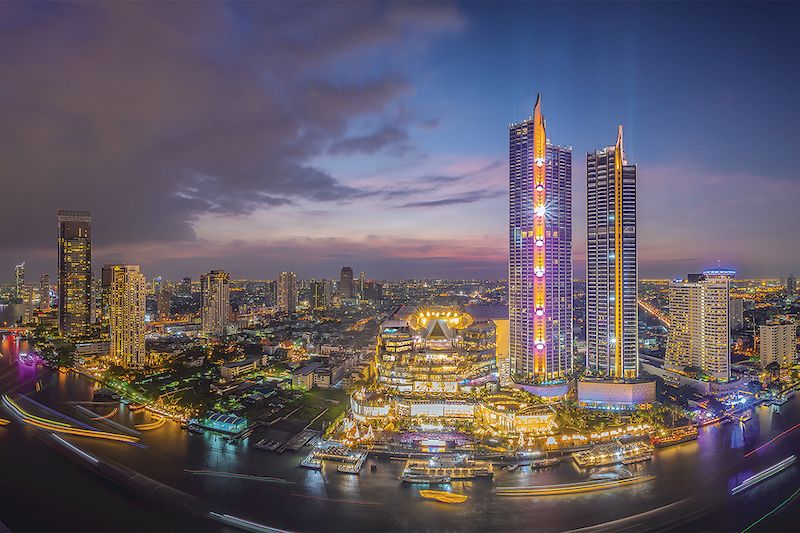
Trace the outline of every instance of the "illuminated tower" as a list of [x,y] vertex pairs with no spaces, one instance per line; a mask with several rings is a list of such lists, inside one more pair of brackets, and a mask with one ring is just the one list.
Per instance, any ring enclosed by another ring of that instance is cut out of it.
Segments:
[[279,278],[277,286],[277,293],[278,311],[287,314],[295,314],[297,303],[297,289],[296,274],[293,272],[281,272]]
[[91,215],[89,211],[78,211],[58,210],[59,234],[58,267],[58,321],[60,334],[67,336],[78,336],[87,334],[91,319],[92,276],[91,271]]
[[509,176],[510,182],[509,237],[510,254],[509,275],[510,359],[512,379],[522,388],[542,396],[563,396],[568,390],[568,380],[572,372],[572,263],[571,258],[572,238],[571,173],[572,149],[552,145],[547,141],[540,100],[537,96],[533,117],[509,126]]
[[614,379],[632,379],[638,377],[638,289],[636,181],[637,167],[626,162],[623,146],[622,126],[620,124],[615,146],[587,154],[587,227],[588,231],[587,252],[587,370],[590,376]]
[[22,263],[15,266],[15,298],[23,299],[25,291],[24,284],[25,286],[25,262],[23,261]]
[[49,275],[45,274],[40,277],[40,310],[44,312],[50,312],[50,280]]
[[686,280],[673,281],[670,285],[669,298],[671,324],[665,358],[665,368],[669,370],[682,371],[687,367],[693,367],[700,370],[706,377],[719,381],[727,382],[730,376],[729,287],[732,276],[719,275],[718,271],[707,271],[703,274],[689,274]]
[[210,272],[201,276],[202,314],[202,330],[204,334],[209,335],[220,336],[225,334],[226,327],[229,321],[230,311],[229,285],[230,277],[227,272],[216,270]]
[[130,265],[116,264],[103,266],[103,272],[108,274],[109,329],[110,333],[111,356],[119,364],[125,368],[140,368],[146,365],[145,334],[145,321],[146,281],[138,265]]

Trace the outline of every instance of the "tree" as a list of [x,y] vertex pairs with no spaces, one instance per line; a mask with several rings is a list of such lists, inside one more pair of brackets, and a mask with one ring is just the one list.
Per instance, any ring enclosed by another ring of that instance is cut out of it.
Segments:
[[778,362],[774,361],[766,365],[765,371],[768,372],[773,379],[777,379],[780,373],[780,366]]

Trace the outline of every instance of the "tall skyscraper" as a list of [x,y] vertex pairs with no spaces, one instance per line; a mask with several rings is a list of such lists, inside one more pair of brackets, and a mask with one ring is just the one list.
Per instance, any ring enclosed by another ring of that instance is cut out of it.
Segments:
[[571,174],[572,148],[551,145],[547,139],[540,98],[536,98],[533,117],[509,126],[510,193],[509,230],[510,261],[509,271],[510,362],[512,379],[521,387],[540,396],[562,396],[567,393],[572,372],[572,231]]
[[339,288],[339,294],[341,299],[350,299],[354,298],[354,286],[353,269],[348,266],[341,268]]
[[108,295],[109,301],[109,324],[111,355],[116,362],[125,368],[140,368],[146,365],[145,331],[146,280],[138,265],[115,264],[103,266],[103,272],[108,273],[109,279]]
[[730,332],[728,311],[729,307],[729,291],[730,279],[726,277],[702,274],[689,274],[686,280],[673,281],[670,285],[669,300],[671,325],[665,359],[665,368],[669,370],[682,371],[687,367],[693,367],[698,369],[709,378],[718,381],[728,381],[730,377]]
[[773,321],[759,326],[759,340],[760,364],[762,369],[771,363],[776,362],[782,368],[788,368],[797,363],[797,324],[790,322],[785,322]]
[[358,291],[357,297],[361,300],[365,299],[364,298],[365,278],[365,273],[361,272],[359,276],[358,289],[357,293]]
[[215,270],[201,276],[202,305],[201,309],[202,321],[202,330],[205,335],[224,335],[229,321],[230,311],[229,285],[230,277],[227,272]]
[[91,262],[91,215],[89,211],[80,211],[58,210],[59,234],[58,267],[58,313],[60,334],[67,336],[78,336],[86,334],[92,321],[91,312],[92,285]]
[[730,300],[729,315],[729,324],[731,332],[740,330],[744,324],[744,300],[740,298],[733,298]]
[[622,126],[619,126],[616,145],[587,154],[587,308],[586,312],[587,346],[587,371],[591,376],[612,379],[630,379],[638,377],[638,294],[636,166],[627,162],[624,151]]
[[35,288],[34,284],[24,283],[20,289],[23,308],[23,323],[27,324],[33,322],[34,312]]
[[40,277],[40,286],[39,290],[40,296],[40,310],[44,312],[49,312],[51,308],[50,291],[50,280],[49,275],[45,274]]
[[157,293],[155,294],[156,302],[157,316],[159,320],[163,320],[169,318],[171,310],[171,300],[173,295],[171,290],[166,285],[162,283],[159,288]]
[[324,310],[331,306],[332,303],[330,299],[331,295],[330,287],[331,285],[331,281],[322,279],[324,280],[311,280],[311,309]]
[[280,272],[277,288],[278,311],[287,314],[295,314],[297,303],[297,287],[296,276],[294,272]]
[[23,261],[22,263],[15,266],[15,297],[21,299],[24,297],[25,273],[25,262]]
[[182,280],[179,288],[179,292],[181,296],[189,297],[192,293],[192,277],[184,277]]

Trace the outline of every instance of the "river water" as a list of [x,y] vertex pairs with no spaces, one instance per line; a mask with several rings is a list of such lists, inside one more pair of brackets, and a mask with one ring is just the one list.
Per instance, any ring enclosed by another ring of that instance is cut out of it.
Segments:
[[[800,429],[790,432],[747,459],[744,454],[800,422],[800,398],[796,397],[774,414],[769,408],[755,408],[751,422],[703,428],[697,441],[657,451],[652,461],[629,468],[635,473],[656,475],[652,482],[595,493],[536,498],[500,497],[492,490],[499,486],[525,486],[586,480],[588,474],[568,460],[554,468],[533,472],[526,468],[511,472],[497,470],[494,479],[452,483],[451,490],[469,495],[467,503],[453,506],[423,499],[416,488],[397,481],[404,462],[370,458],[359,476],[343,474],[327,466],[320,472],[303,469],[298,464],[306,452],[275,454],[253,448],[247,440],[238,447],[210,434],[196,435],[182,430],[174,422],[143,434],[139,446],[64,435],[66,441],[99,459],[112,461],[197,498],[206,508],[290,531],[371,531],[382,530],[435,531],[448,530],[483,531],[529,530],[558,531],[604,524],[618,520],[634,529],[666,527],[667,520],[682,519],[669,527],[681,529],[740,530],[761,517],[800,487],[800,466],[794,466],[766,482],[733,498],[728,495],[732,485],[800,450]],[[1,417],[13,420],[11,425],[0,428],[0,520],[13,530],[220,530],[220,526],[194,514],[158,505],[82,466],[73,454],[62,453],[44,442],[44,432],[23,426],[4,406]],[[0,346],[0,393],[29,396],[33,401],[20,397],[19,404],[52,419],[35,401],[66,415],[86,421],[73,402],[91,400],[95,383],[75,373],[64,374],[18,362],[18,354],[28,349],[25,343],[4,337]],[[766,530],[799,530],[798,504],[794,502],[759,525]],[[131,413],[123,406],[112,420],[130,427],[148,420],[146,412]],[[232,472],[262,479],[224,477]]]

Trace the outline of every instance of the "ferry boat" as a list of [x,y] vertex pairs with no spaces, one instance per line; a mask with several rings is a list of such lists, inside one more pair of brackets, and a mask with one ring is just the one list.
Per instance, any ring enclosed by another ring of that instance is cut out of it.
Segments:
[[615,470],[605,470],[593,473],[590,476],[590,480],[596,481],[603,480],[616,480],[627,479],[633,477],[632,473],[629,470],[622,468]]
[[445,456],[441,457],[432,457],[428,459],[411,459],[407,461],[403,474],[422,476],[437,476],[446,477],[450,479],[472,479],[478,477],[493,477],[493,471],[491,463],[487,461],[472,460],[463,456]]
[[400,478],[402,482],[413,484],[448,484],[451,482],[451,478],[443,475],[430,475],[412,474],[404,472]]
[[469,499],[467,495],[443,491],[427,490],[420,490],[419,493],[423,498],[432,499],[444,503],[462,503]]
[[191,423],[190,422],[187,426],[188,431],[192,433],[199,434],[204,434],[206,430],[202,427],[198,425]]
[[640,441],[622,444],[618,441],[612,443],[597,445],[588,450],[576,452],[572,454],[573,460],[581,467],[604,466],[622,463],[623,464],[632,464],[651,459],[654,449],[652,445],[646,442]]
[[796,460],[796,455],[791,455],[782,461],[746,479],[740,484],[731,489],[731,494],[734,495],[746,490],[759,483],[779,473],[792,465]]
[[683,426],[685,427],[676,428],[672,430],[664,436],[656,436],[651,439],[651,444],[656,448],[662,448],[683,443],[692,441],[698,439],[698,429],[694,426]]
[[556,465],[560,462],[561,459],[557,457],[553,458],[546,458],[542,459],[534,460],[530,463],[532,468],[544,468]]

